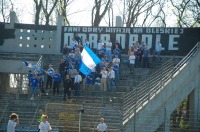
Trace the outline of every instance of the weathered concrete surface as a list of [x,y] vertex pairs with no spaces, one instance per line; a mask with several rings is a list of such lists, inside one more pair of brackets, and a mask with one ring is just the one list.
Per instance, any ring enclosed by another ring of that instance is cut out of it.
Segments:
[[[165,130],[166,132],[170,131],[169,124],[170,115],[185,98],[194,90],[199,91],[200,87],[200,52],[198,52],[193,56],[192,56],[191,60],[184,65],[173,77],[171,80],[166,83],[164,88],[156,95],[145,105],[140,110],[137,114],[135,119],[133,118],[126,124],[125,124],[124,128],[125,132],[133,132],[135,128],[136,132],[155,131],[159,126],[165,122]],[[197,104],[197,99],[193,99],[195,100],[194,104]],[[199,94],[195,94],[196,97]]]

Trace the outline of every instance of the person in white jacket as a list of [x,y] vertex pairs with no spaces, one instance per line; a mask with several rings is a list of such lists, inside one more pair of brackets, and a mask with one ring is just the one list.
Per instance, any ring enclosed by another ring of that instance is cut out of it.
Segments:
[[40,132],[50,132],[51,128],[52,129],[50,125],[47,120],[48,120],[48,116],[47,115],[43,115],[42,117],[42,121],[39,126]]

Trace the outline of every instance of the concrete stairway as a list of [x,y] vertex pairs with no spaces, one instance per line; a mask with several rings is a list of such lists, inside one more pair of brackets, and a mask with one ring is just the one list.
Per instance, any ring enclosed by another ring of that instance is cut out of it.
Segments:
[[148,100],[144,103],[140,105],[140,108],[136,109],[137,114],[132,117],[134,118],[129,118],[128,122],[124,125],[125,130],[123,131],[128,132],[134,131],[133,130],[133,128],[136,132],[139,131],[143,132],[148,131],[156,131],[164,122],[164,131],[170,131],[170,115],[177,107],[188,95],[192,96],[192,100],[190,105],[194,105],[191,108],[195,114],[191,118],[191,123],[193,123],[190,129],[195,132],[200,130],[199,129],[199,124],[196,118],[198,111],[197,111],[199,91],[200,87],[200,79],[199,75],[200,69],[199,70],[200,62],[199,60],[200,54],[198,47],[197,47],[187,55],[175,68],[171,69],[171,72],[167,74],[169,75],[164,76],[162,80],[163,82],[162,86],[157,89],[154,93],[152,93]]
[[0,94],[0,118],[4,115],[2,115],[4,111],[5,110],[8,103],[9,103],[9,98],[10,100],[9,94]]

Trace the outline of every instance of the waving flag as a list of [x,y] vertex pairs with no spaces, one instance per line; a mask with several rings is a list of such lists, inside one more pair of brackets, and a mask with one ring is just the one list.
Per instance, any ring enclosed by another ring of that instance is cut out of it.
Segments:
[[79,70],[80,71],[85,75],[87,76],[96,65],[101,62],[101,61],[97,55],[87,46],[84,46],[84,48],[81,54],[81,64]]
[[29,62],[25,61],[22,62],[26,65],[26,67],[34,69],[36,66]]
[[36,65],[34,65],[31,63],[27,61],[23,61],[23,63],[27,66],[25,67],[30,68],[38,71],[42,71],[43,69],[40,67]]

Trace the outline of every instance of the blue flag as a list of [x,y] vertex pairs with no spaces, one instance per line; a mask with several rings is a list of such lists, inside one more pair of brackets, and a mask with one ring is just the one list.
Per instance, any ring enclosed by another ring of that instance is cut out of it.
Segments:
[[101,61],[97,55],[87,46],[84,46],[84,48],[81,54],[81,64],[79,70],[80,71],[86,76],[89,75],[89,74],[94,67],[95,69],[95,66],[101,62]]
[[23,63],[27,66],[25,67],[30,68],[38,71],[42,71],[43,69],[41,67],[34,65],[31,63],[27,61],[23,61]]
[[22,62],[26,65],[26,67],[30,68],[35,69],[36,66],[29,62],[25,61]]

